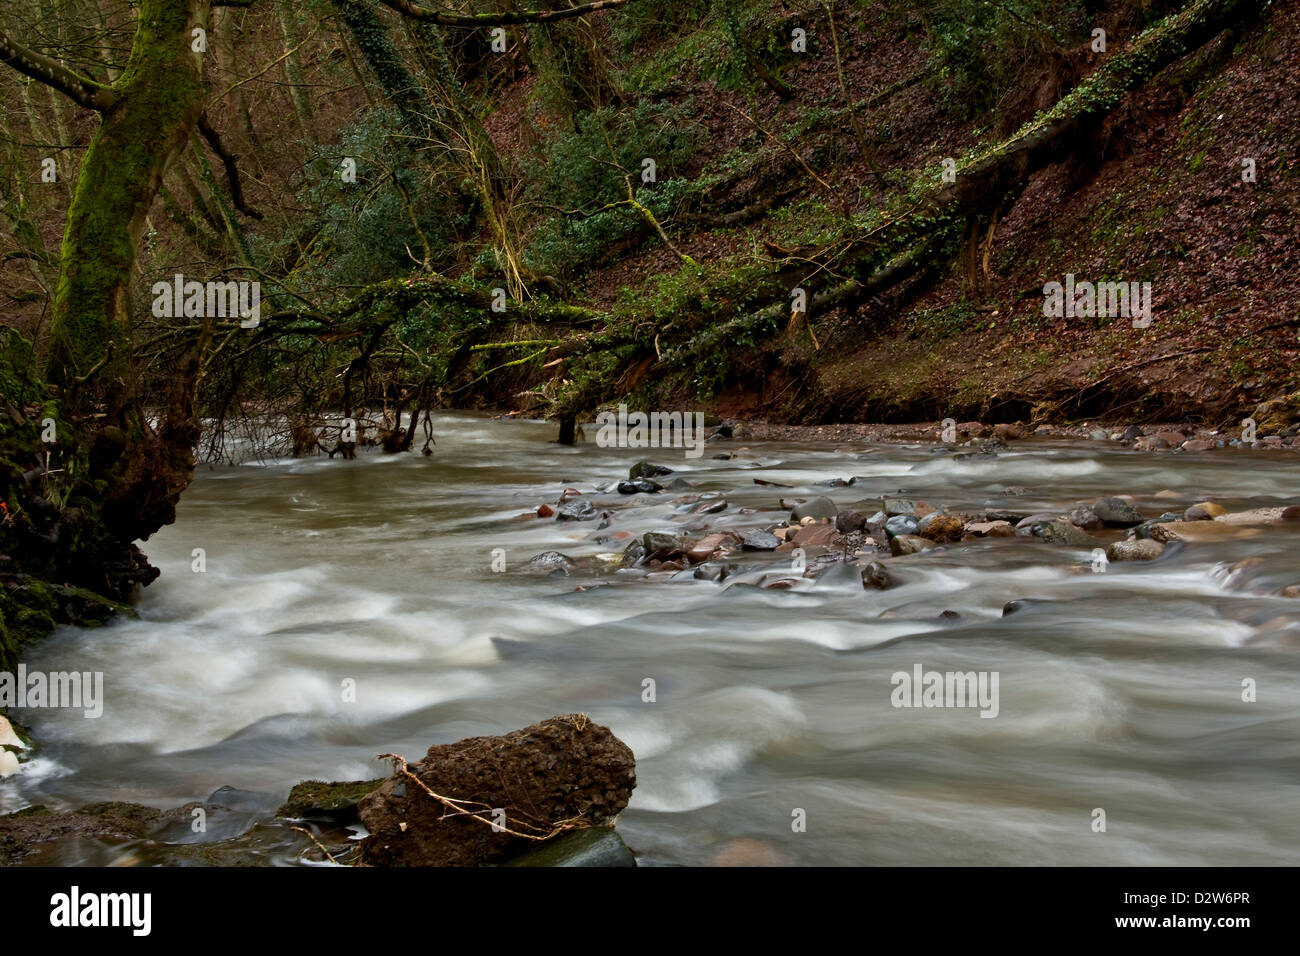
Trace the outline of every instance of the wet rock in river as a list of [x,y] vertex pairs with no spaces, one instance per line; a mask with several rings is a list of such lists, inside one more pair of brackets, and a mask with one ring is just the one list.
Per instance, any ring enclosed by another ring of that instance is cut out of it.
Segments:
[[882,502],[881,509],[887,517],[891,517],[903,515],[916,516],[916,502],[910,499],[899,497],[885,497]]
[[963,521],[956,516],[938,513],[934,513],[925,517],[918,525],[918,534],[922,537],[935,542],[954,542],[960,540],[965,530]]
[[673,470],[665,466],[654,464],[646,460],[640,460],[629,469],[629,480],[635,480],[639,478],[653,478],[666,475],[673,474]]
[[1142,560],[1151,560],[1160,556],[1163,552],[1165,545],[1158,541],[1148,538],[1141,539],[1128,539],[1112,543],[1107,550],[1107,557],[1111,562]]
[[647,558],[663,560],[682,553],[685,544],[674,532],[664,531],[651,531],[645,533],[642,538],[642,544]]
[[724,498],[716,498],[702,501],[690,509],[692,514],[714,514],[722,512],[728,508],[728,501]]
[[599,514],[589,500],[580,498],[561,505],[556,514],[556,521],[571,520],[584,521],[596,519]]
[[837,513],[835,524],[836,530],[843,534],[848,534],[862,530],[867,523],[866,517],[857,511],[848,510]]
[[1100,518],[1105,525],[1112,527],[1129,527],[1143,523],[1143,515],[1132,504],[1118,497],[1108,496],[1099,498],[1092,507],[1093,512]]
[[[360,820],[369,832],[361,850],[364,863],[379,866],[455,866],[499,864],[537,847],[537,842],[516,834],[545,835],[569,821],[580,820],[595,826],[607,823],[626,807],[636,783],[634,758],[631,750],[608,730],[580,714],[553,718],[501,736],[472,738],[430,748],[424,759],[408,767],[419,783],[397,774],[360,802]],[[449,805],[426,792],[458,803]]]
[[534,556],[528,561],[524,568],[525,573],[536,574],[569,575],[576,565],[572,560],[565,555],[557,551],[547,551]]
[[829,547],[835,544],[837,540],[837,533],[831,525],[808,525],[799,529],[792,538],[794,546],[804,548],[817,546]]
[[574,830],[538,844],[502,865],[509,867],[633,867],[637,865],[635,857],[617,833],[608,826],[595,826]]
[[686,551],[686,555],[692,563],[700,563],[706,561],[716,552],[733,539],[730,535],[723,533],[712,533],[692,543]]
[[628,544],[623,553],[620,562],[620,569],[626,569],[636,567],[645,559],[646,555],[645,547],[640,539],[636,539]]
[[1149,537],[1153,540],[1164,543],[1175,541],[1210,541],[1253,536],[1260,533],[1260,529],[1245,525],[1237,525],[1216,520],[1194,522],[1178,521],[1156,524],[1149,529]]
[[1144,539],[1152,537],[1154,529],[1159,525],[1182,521],[1182,514],[1174,512],[1166,512],[1156,518],[1147,520],[1131,529],[1130,534],[1135,537]]
[[970,522],[965,525],[965,533],[978,537],[1014,537],[1015,529],[1009,521],[1003,520],[992,520],[994,521]]
[[1080,507],[1072,510],[1069,514],[1067,520],[1074,525],[1085,530],[1098,530],[1104,527],[1104,522],[1090,507]]
[[1214,521],[1234,525],[1267,524],[1287,523],[1300,521],[1300,507],[1294,506],[1287,507],[1261,508],[1240,512],[1232,512],[1216,517]]
[[887,567],[879,561],[872,561],[862,568],[861,575],[864,588],[883,590],[894,587],[897,583]]
[[369,781],[327,782],[316,780],[304,781],[294,786],[286,800],[276,812],[276,816],[289,819],[300,819],[346,825],[357,822],[359,818],[358,807],[360,800],[380,787],[385,781],[381,778]]
[[1070,546],[1090,547],[1098,543],[1096,539],[1079,528],[1064,520],[1057,520],[1038,522],[1032,526],[1032,532],[1034,536],[1049,543],[1062,544]]
[[884,525],[886,534],[891,538],[902,535],[916,535],[919,523],[913,515],[895,515],[887,520]]
[[190,822],[190,808],[201,805],[192,804],[166,811],[131,803],[100,803],[69,811],[52,811],[43,806],[35,806],[0,816],[0,866],[14,865],[26,857],[40,854],[47,844],[57,841],[83,840],[87,842],[145,840],[169,823],[183,819]]
[[1194,504],[1187,508],[1183,514],[1183,519],[1187,521],[1210,520],[1227,513],[1227,509],[1212,500]]
[[902,556],[914,554],[936,547],[934,542],[915,535],[902,534],[893,537],[890,541],[891,553],[895,556]]
[[1015,527],[1016,533],[1022,536],[1032,536],[1034,525],[1063,520],[1059,514],[1050,512],[1041,512],[1026,516],[1017,521]]
[[712,867],[748,867],[765,866],[772,867],[788,863],[780,852],[769,844],[749,837],[729,841],[714,857],[708,865]]
[[735,566],[717,563],[702,564],[693,570],[693,578],[719,583],[735,572]]
[[769,532],[761,530],[751,530],[743,533],[741,542],[743,550],[760,551],[771,551],[776,549],[781,543],[777,537]]
[[790,519],[794,522],[802,522],[804,518],[812,517],[815,521],[834,520],[839,512],[836,506],[829,498],[819,496],[808,501],[799,503],[792,509]]
[[656,493],[662,490],[662,486],[656,482],[645,478],[638,479],[619,482],[617,486],[618,493],[627,495],[641,493]]

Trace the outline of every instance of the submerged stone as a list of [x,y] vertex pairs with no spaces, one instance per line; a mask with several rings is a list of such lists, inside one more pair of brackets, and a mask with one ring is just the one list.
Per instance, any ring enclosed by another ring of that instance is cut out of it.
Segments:
[[510,867],[633,867],[637,865],[635,857],[614,829],[602,826],[579,829],[543,842],[502,865]]

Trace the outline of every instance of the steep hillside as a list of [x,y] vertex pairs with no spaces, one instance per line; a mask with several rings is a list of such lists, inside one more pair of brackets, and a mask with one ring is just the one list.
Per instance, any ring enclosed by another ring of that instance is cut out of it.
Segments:
[[[610,368],[614,393],[640,387],[645,401],[797,423],[987,417],[1048,420],[1161,418],[1226,424],[1274,394],[1295,391],[1300,267],[1290,253],[1299,237],[1297,3],[1270,6],[1260,23],[1222,33],[1135,91],[1100,123],[1074,137],[1068,158],[1033,173],[1018,196],[978,226],[972,271],[964,242],[950,243],[905,290],[811,316],[811,327],[728,342],[682,369],[652,374],[658,363]],[[1012,18],[995,28],[1002,56],[1010,34],[1026,47],[1022,72],[987,81],[998,97],[991,109],[953,99],[973,81],[937,52],[929,8],[841,4],[834,9],[845,85],[841,89],[825,8],[776,6],[758,15],[773,46],[800,24],[809,32],[809,55],[782,54],[788,99],[725,72],[726,28],[716,19],[666,35],[628,70],[645,101],[676,106],[703,128],[677,173],[692,184],[663,223],[676,251],[645,228],[631,250],[603,251],[567,290],[600,308],[653,299],[664,285],[694,281],[682,255],[704,264],[778,259],[825,243],[844,216],[869,214],[890,204],[930,167],[998,142],[1131,44],[1142,14],[1125,4],[1069,21],[1107,29],[1107,53],[1092,50],[1092,41],[1059,48]],[[1044,317],[1044,285],[1069,273],[1082,280],[1151,283],[1151,322],[1145,329],[1117,317]],[[523,144],[516,133],[525,125],[545,131],[530,82],[507,89],[488,126],[503,148],[544,154],[561,132]],[[854,123],[844,107],[844,91],[865,105]],[[824,288],[829,275],[814,267],[805,285]],[[1243,181],[1244,160],[1254,160],[1254,182]]]

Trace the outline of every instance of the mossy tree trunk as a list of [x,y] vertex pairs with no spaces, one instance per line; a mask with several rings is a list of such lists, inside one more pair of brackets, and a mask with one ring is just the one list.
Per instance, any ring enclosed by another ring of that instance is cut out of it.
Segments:
[[184,358],[169,393],[162,426],[155,434],[136,406],[131,361],[131,279],[141,232],[169,165],[187,146],[204,108],[203,52],[195,51],[195,30],[208,31],[210,10],[209,0],[142,0],[131,54],[123,73],[112,88],[113,98],[87,151],[69,212],[62,245],[60,275],[52,309],[49,378],[63,390],[65,414],[75,417],[94,411],[104,413],[105,427],[120,429],[125,442],[119,455],[105,465],[110,485],[104,518],[114,532],[128,538],[146,536],[174,519],[175,502],[192,477],[192,448],[199,435],[193,407],[197,355]]
[[84,393],[97,398],[118,390],[114,380],[126,375],[130,351],[130,283],[139,237],[168,165],[185,148],[203,110],[206,91],[202,75],[202,54],[192,50],[194,28],[207,30],[210,4],[205,0],[142,0],[132,52],[122,76],[111,88],[103,117],[86,153],[68,216],[62,246],[60,276],[52,309],[49,378],[75,400]]
[[125,543],[150,534],[174,518],[175,501],[192,476],[192,448],[199,435],[193,407],[197,355],[182,357],[160,428],[156,432],[136,406],[131,343],[131,286],[139,238],[170,163],[187,145],[206,104],[203,58],[195,32],[209,29],[212,0],[141,0],[131,52],[124,70],[112,85],[99,84],[0,33],[0,59],[102,116],[84,157],[67,216],[50,319],[50,348],[44,376],[59,389],[62,416],[83,426],[79,435],[59,437],[69,454],[90,445],[96,468],[92,480],[105,479],[104,525]]

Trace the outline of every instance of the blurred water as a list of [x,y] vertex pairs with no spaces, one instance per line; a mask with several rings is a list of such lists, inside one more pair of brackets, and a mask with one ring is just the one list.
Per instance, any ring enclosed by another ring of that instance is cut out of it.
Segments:
[[[1063,508],[1101,494],[1132,493],[1152,517],[1210,494],[1233,510],[1300,500],[1294,457],[1233,450],[1168,457],[1092,443],[1021,442],[995,459],[959,460],[928,446],[748,443],[748,457],[722,462],[708,456],[743,443],[710,444],[705,456],[551,445],[555,425],[454,414],[438,418],[435,455],[284,461],[202,471],[182,501],[178,520],[144,545],[164,574],[140,599],[141,618],[97,631],[66,629],[25,656],[29,669],[104,671],[107,701],[100,720],[57,709],[18,712],[44,745],[40,756],[0,786],[0,809],[126,799],[166,807],[204,798],[220,785],[265,793],[272,808],[297,780],[382,777],[381,751],[420,757],[428,745],[515,729],[557,713],[586,712],[636,751],[638,787],[619,828],[644,863],[709,864],[721,852],[795,864],[1293,864],[1300,862],[1300,604],[1276,593],[1300,580],[1300,536],[1291,528],[1171,548],[1159,561],[1090,573],[1088,550],[1001,538],[894,561],[902,586],[865,592],[853,575],[831,574],[786,590],[629,576],[585,566],[572,577],[530,577],[518,571],[531,555],[554,548],[578,559],[619,553],[627,542],[593,539],[681,523],[675,492],[632,498],[594,491],[647,454],[731,504],[710,526],[759,527],[785,516],[778,498],[823,493],[845,506],[896,490],[960,512],[992,504],[1027,512]],[[997,671],[1001,712],[986,720],[974,709],[894,708],[890,675],[917,666],[936,671]],[[609,523],[514,519],[568,487],[619,508]],[[796,486],[854,476],[854,487],[790,489],[754,486],[754,477]],[[1258,702],[1241,701],[1243,678],[1258,682]],[[1265,560],[1235,574],[1227,566],[1248,555]],[[1092,832],[1093,808],[1106,810],[1106,833]],[[191,571],[193,548],[205,549],[206,572]],[[1003,619],[1004,603],[1029,598],[1026,609]],[[656,702],[642,702],[643,678],[656,681]],[[792,832],[794,809],[806,811],[807,832]],[[504,549],[507,571],[491,571],[495,548]],[[355,680],[356,702],[344,701],[343,681]],[[754,558],[776,569],[789,558]]]

